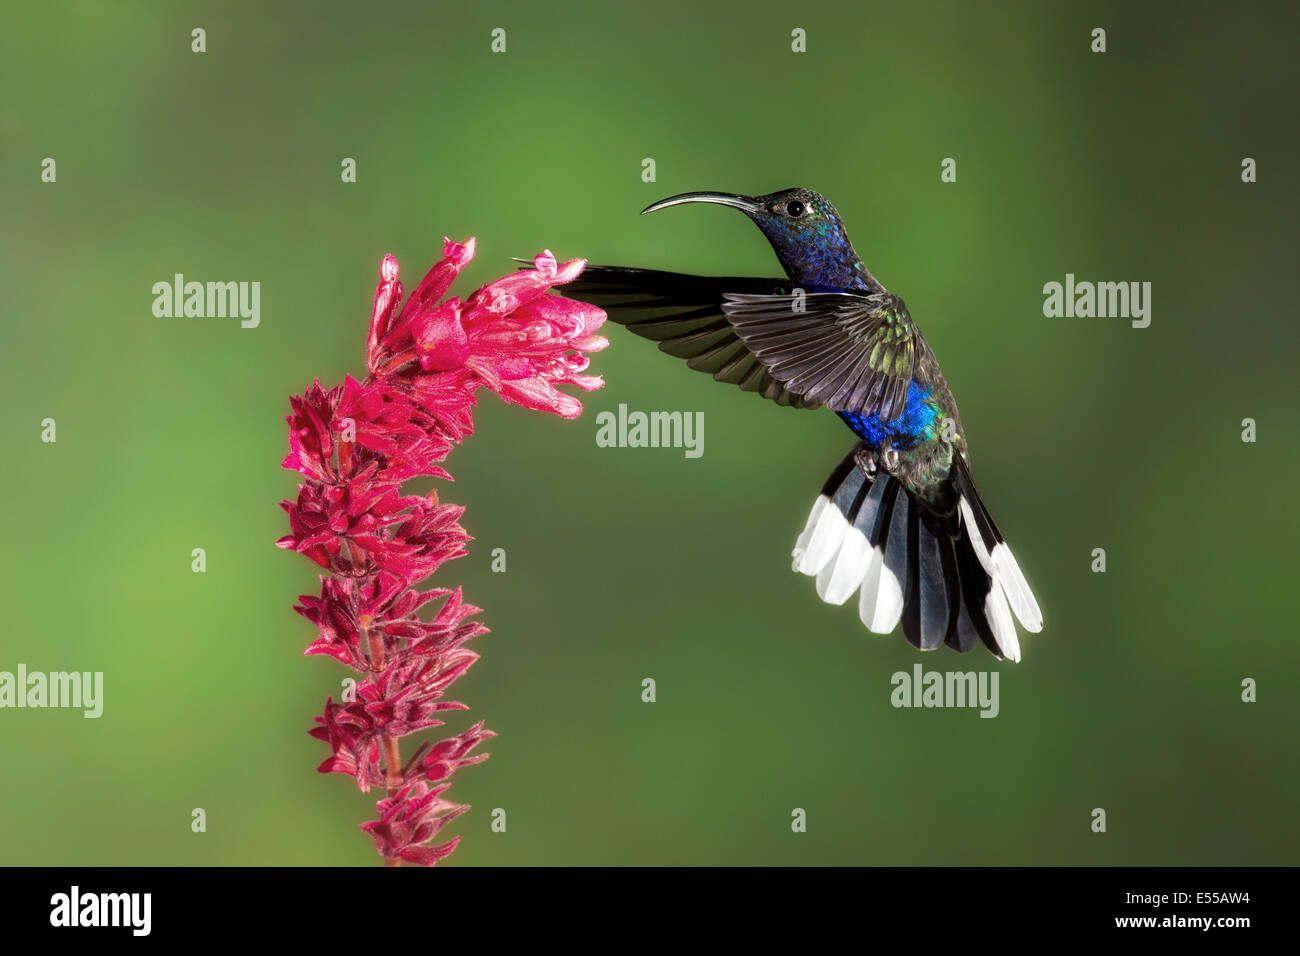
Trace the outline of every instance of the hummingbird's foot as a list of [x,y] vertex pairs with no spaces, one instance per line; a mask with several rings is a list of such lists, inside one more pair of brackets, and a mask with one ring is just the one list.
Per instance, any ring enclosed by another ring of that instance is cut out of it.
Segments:
[[854,454],[854,460],[862,474],[870,481],[874,481],[878,468],[877,454],[865,445],[860,445]]
[[881,460],[886,471],[891,474],[895,473],[898,467],[900,458],[899,453],[893,446],[886,446],[881,455]]

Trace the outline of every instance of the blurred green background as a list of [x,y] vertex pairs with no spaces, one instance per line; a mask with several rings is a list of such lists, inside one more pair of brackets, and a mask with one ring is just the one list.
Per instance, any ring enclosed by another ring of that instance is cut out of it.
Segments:
[[[380,256],[396,253],[409,288],[439,254],[442,235],[479,237],[479,256],[456,289],[463,295],[542,248],[595,261],[721,273],[773,273],[778,266],[757,230],[733,211],[697,206],[639,219],[644,204],[690,188],[756,193],[805,184],[832,197],[867,264],[920,321],[960,402],[981,490],[1037,591],[1047,622],[1014,666],[869,635],[850,608],[827,607],[789,566],[789,550],[823,478],[853,440],[832,414],[788,411],[708,379],[618,328],[592,366],[609,381],[574,423],[508,406],[484,392],[475,436],[448,461],[475,545],[437,583],[461,584],[489,627],[448,729],[482,718],[499,733],[488,762],[458,774],[450,795],[475,807],[450,830],[466,837],[449,864],[1296,864],[1298,633],[1285,596],[1294,592],[1297,470],[1294,269],[1297,240],[1294,9],[1260,6],[983,3],[845,3],[461,4],[47,4],[5,8],[0,36],[0,241],[5,529],[0,669],[103,670],[105,712],[1,710],[0,862],[38,864],[375,864],[370,840],[355,828],[374,808],[347,777],[314,772],[326,749],[305,732],[345,672],[329,659],[300,657],[313,632],[289,607],[316,579],[310,562],[274,548],[296,477],[282,469],[288,394],[359,372]],[[890,675],[919,661],[928,669],[1001,671],[1001,714],[892,708]],[[261,281],[261,324],[153,317],[151,285],[178,272],[193,280]],[[705,412],[705,453],[596,447],[596,413],[618,407]],[[1152,321],[1044,318],[1042,285],[1077,278],[1153,282]],[[340,183],[342,158],[357,159],[358,182]],[[1258,160],[1258,184],[1240,182],[1245,156]],[[42,158],[57,159],[57,184],[40,182]],[[1242,418],[1257,419],[1259,442],[1242,444]],[[1108,833],[1090,832],[1092,808],[1106,808]],[[790,52],[792,28],[807,30],[807,54]],[[489,52],[494,27],[507,29],[507,53]],[[1245,677],[1259,681],[1258,703],[1240,702]],[[1096,26],[1109,32],[1104,56],[1088,49]],[[944,157],[957,159],[957,183],[939,181]],[[642,678],[657,680],[658,702],[641,703]],[[39,441],[45,417],[57,419],[57,444]],[[207,810],[207,833],[190,832],[193,807]],[[192,28],[206,29],[207,53],[190,52]],[[807,833],[790,832],[793,808],[808,811]],[[194,547],[207,549],[207,573],[190,572]],[[1107,549],[1108,573],[1089,571],[1096,547]],[[507,810],[507,833],[489,832],[495,807]],[[490,572],[495,547],[507,549],[507,573]],[[641,181],[643,158],[657,161],[657,183]]]

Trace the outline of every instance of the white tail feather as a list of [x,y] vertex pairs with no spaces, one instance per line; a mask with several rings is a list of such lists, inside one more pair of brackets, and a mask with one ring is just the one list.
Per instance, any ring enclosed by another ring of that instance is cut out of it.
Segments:
[[852,526],[846,535],[835,559],[826,565],[818,575],[816,583],[818,595],[825,602],[836,605],[843,605],[861,584],[869,565],[872,549],[870,544],[858,528]]
[[819,495],[813,505],[803,530],[797,538],[792,554],[793,560],[793,570],[800,571],[802,562],[812,538],[818,521],[822,513],[829,505],[829,498],[825,495]]
[[1038,605],[1009,547],[1004,543],[1000,543],[994,549],[991,557],[999,581],[1005,590],[1012,609],[1023,627],[1030,632],[1036,633],[1042,630],[1042,616]]
[[996,579],[991,582],[991,587],[985,601],[985,614],[996,642],[1004,656],[1014,662],[1020,662],[1020,649],[1014,623],[1002,588]]
[[[810,515],[812,530],[807,539],[807,543],[795,565],[795,569],[805,574],[818,574],[836,555],[849,527],[848,521],[834,504],[828,499],[824,507],[817,508],[823,498],[819,497],[818,502],[814,506],[815,517]],[[801,534],[800,541],[805,539]]]
[[902,587],[891,570],[885,566],[883,553],[878,549],[872,549],[870,561],[862,586],[859,607],[860,618],[866,627],[876,634],[888,634],[893,631],[901,617],[903,606]]
[[1027,631],[1034,633],[1041,631],[1042,625],[1041,611],[1009,547],[1003,542],[987,543],[979,530],[970,504],[964,496],[960,501],[960,513],[972,546],[987,574],[1001,585],[1016,617]]

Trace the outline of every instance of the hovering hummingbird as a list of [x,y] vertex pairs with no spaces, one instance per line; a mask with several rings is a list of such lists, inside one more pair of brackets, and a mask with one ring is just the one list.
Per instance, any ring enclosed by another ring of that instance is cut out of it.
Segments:
[[1041,630],[1041,611],[1017,563],[975,489],[958,409],[935,357],[900,297],[887,291],[861,262],[832,203],[812,190],[796,188],[756,197],[717,192],[686,192],[651,204],[642,214],[686,203],[714,203],[743,211],[768,238],[787,278],[711,277],[632,268],[589,266],[565,292],[606,309],[609,317],[701,371],[786,406],[833,410],[860,440],[824,483],[793,550],[794,570],[816,577],[816,592],[827,603],[844,604],[857,592],[860,619],[873,633],[890,634],[900,622],[907,641],[925,651],[943,644],[966,653],[980,640],[997,657],[1019,661],[1020,649],[1011,610],[1028,632]]

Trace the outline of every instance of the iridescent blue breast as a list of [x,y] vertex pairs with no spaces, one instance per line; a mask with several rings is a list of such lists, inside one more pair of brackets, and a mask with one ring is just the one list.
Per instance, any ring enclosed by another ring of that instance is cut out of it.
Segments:
[[905,407],[902,413],[892,420],[881,421],[878,415],[863,415],[859,413],[845,412],[837,413],[856,434],[871,447],[879,449],[888,444],[902,452],[934,437],[937,413],[936,409],[929,401],[933,390],[914,381],[909,384]]

